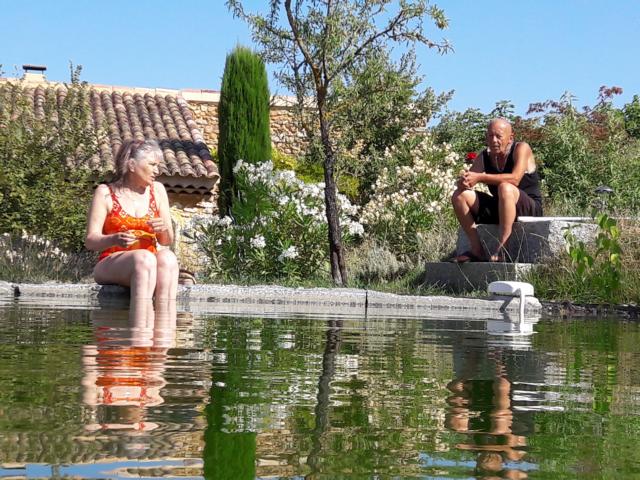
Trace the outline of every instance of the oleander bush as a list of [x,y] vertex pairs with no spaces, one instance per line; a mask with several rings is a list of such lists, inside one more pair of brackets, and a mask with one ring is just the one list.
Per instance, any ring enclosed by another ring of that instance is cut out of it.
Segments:
[[[452,225],[454,220],[450,204],[450,198],[454,190],[459,171],[463,166],[461,158],[448,144],[436,145],[430,135],[410,135],[399,146],[387,150],[384,154],[391,158],[395,157],[392,163],[401,165],[392,170],[384,169],[374,185],[369,202],[362,209],[360,220],[365,227],[366,237],[374,239],[378,245],[387,249],[404,262],[416,263],[434,254],[425,248],[436,226],[447,224]],[[455,245],[455,235],[451,240]]]
[[[272,161],[256,164],[249,164],[241,160],[233,168],[237,189],[237,194],[229,215],[200,222],[197,235],[197,243],[208,259],[207,277],[214,280],[257,280],[270,281],[276,279],[300,280],[314,278],[321,278],[328,273],[327,239],[328,235],[324,204],[324,183],[308,184],[298,179],[292,170],[274,170]],[[350,203],[347,197],[339,195],[342,232],[345,245],[353,243],[363,232],[362,226],[355,219],[358,209]]]

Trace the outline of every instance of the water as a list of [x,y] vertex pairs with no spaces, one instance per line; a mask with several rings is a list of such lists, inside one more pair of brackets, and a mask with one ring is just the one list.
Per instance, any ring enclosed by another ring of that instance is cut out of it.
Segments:
[[514,328],[503,322],[398,319],[240,318],[200,315],[136,306],[133,311],[112,309],[89,310],[10,303],[0,307],[0,477],[153,478],[157,477],[231,479],[269,478],[312,479],[359,478],[640,478],[640,324],[622,320],[575,320],[547,319],[529,327],[530,335],[498,334]]

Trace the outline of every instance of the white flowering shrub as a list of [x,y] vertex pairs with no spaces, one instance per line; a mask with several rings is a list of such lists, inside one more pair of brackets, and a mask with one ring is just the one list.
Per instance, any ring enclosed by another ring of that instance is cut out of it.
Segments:
[[67,253],[63,251],[53,242],[44,238],[22,232],[23,233],[14,235],[7,233],[0,235],[0,280],[19,282],[70,281],[76,282],[88,279],[97,256],[92,253]]
[[[255,278],[267,280],[284,277],[299,279],[312,277],[327,269],[328,257],[328,232],[324,201],[324,184],[307,184],[297,178],[293,172],[288,170],[276,171],[270,161],[259,164],[248,164],[240,160],[233,169],[238,193],[231,210],[231,217],[216,218],[208,222],[201,222],[197,233],[197,243],[209,259],[206,275],[217,278]],[[363,233],[363,226],[355,220],[358,210],[345,196],[339,194],[338,199],[341,215],[343,242],[348,244]]]
[[436,145],[428,135],[415,135],[406,139],[398,147],[386,151],[385,155],[401,165],[392,170],[384,169],[374,185],[370,200],[362,209],[360,220],[366,229],[367,235],[401,258],[412,259],[423,257],[425,253],[420,251],[429,232],[434,223],[452,220],[450,198],[456,187],[456,182],[464,161],[454,152],[448,144]]

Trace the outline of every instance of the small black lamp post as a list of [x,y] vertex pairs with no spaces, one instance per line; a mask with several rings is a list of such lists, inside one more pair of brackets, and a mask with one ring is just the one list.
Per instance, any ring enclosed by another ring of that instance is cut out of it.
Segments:
[[598,197],[596,205],[596,210],[600,213],[605,213],[607,206],[607,201],[609,196],[615,192],[611,187],[604,185],[599,185],[594,191]]

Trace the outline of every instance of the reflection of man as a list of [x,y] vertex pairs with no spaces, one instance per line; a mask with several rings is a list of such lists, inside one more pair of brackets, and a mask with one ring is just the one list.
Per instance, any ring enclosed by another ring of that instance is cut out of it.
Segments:
[[[504,261],[504,248],[512,232],[512,227],[517,216],[542,216],[541,195],[535,161],[530,146],[523,142],[515,142],[511,124],[506,119],[498,118],[489,123],[486,135],[487,148],[475,158],[469,171],[463,173],[459,179],[457,188],[452,197],[453,207],[459,222],[469,239],[471,249],[453,258],[454,262],[482,261],[486,258],[476,228],[477,223],[486,223],[499,224],[499,240],[497,250],[490,253],[490,261]],[[472,190],[479,182],[487,185],[492,195]]]
[[95,311],[94,316],[96,339],[96,345],[85,346],[83,350],[83,361],[85,372],[83,380],[84,392],[83,399],[86,404],[95,407],[96,423],[87,425],[87,429],[93,430],[104,429],[121,429],[150,430],[156,428],[156,424],[145,421],[145,407],[163,404],[163,399],[160,393],[166,383],[163,377],[167,350],[174,344],[176,319],[175,303],[171,304],[159,305],[155,313],[151,301],[132,301],[129,316],[119,316],[117,311]]
[[446,416],[445,426],[457,432],[468,434],[470,442],[457,444],[458,449],[479,452],[476,461],[476,472],[483,478],[501,478],[520,479],[527,478],[527,474],[521,470],[504,468],[504,461],[520,461],[526,453],[519,448],[526,446],[526,437],[512,433],[513,413],[511,409],[511,383],[506,377],[503,367],[498,363],[493,380],[475,380],[455,379],[446,386],[453,394],[447,400],[450,406]]

